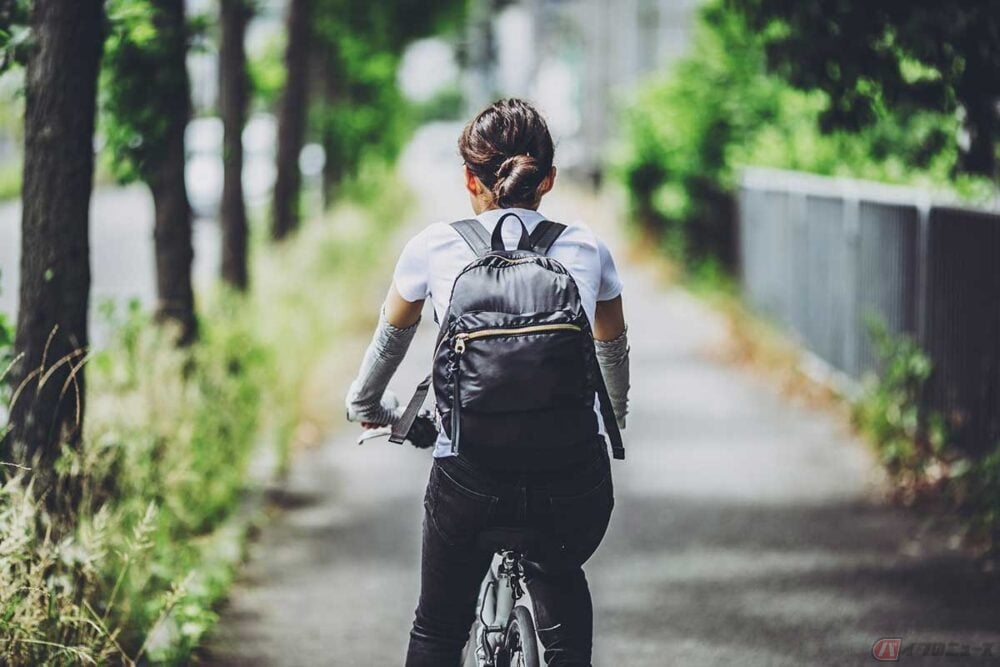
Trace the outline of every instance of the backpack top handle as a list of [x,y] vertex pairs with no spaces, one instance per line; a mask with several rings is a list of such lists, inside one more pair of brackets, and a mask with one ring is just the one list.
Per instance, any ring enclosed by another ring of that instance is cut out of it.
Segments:
[[491,245],[492,251],[505,251],[506,249],[502,236],[502,230],[503,224],[507,218],[512,217],[516,219],[520,225],[521,229],[521,236],[518,243],[517,250],[532,250],[532,242],[525,226],[523,222],[518,215],[512,212],[507,212],[498,221],[493,231],[491,239]]

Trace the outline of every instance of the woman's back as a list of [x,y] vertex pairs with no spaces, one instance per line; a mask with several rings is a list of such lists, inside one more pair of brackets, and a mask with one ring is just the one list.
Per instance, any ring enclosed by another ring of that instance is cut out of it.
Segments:
[[[408,242],[399,259],[380,322],[347,398],[348,417],[370,427],[399,422],[400,434],[407,431],[401,410],[383,396],[389,381],[410,344],[425,300],[431,298],[437,320],[444,324],[435,372],[435,387],[452,400],[438,401],[438,412],[453,433],[461,433],[461,410],[474,407],[491,414],[495,405],[473,406],[475,399],[501,385],[515,389],[500,394],[499,409],[541,397],[543,405],[520,406],[508,415],[491,415],[497,428],[480,429],[478,442],[496,438],[496,448],[518,443],[502,433],[532,433],[510,427],[527,414],[574,409],[573,429],[555,429],[535,444],[574,452],[574,457],[553,457],[557,465],[543,472],[509,474],[455,451],[445,433],[439,437],[424,502],[421,591],[406,661],[407,667],[457,667],[470,629],[477,593],[493,554],[482,551],[476,539],[492,526],[515,523],[543,531],[559,544],[555,554],[529,564],[533,577],[528,581],[547,665],[590,664],[593,613],[582,567],[604,537],[614,502],[607,446],[599,431],[603,404],[614,437],[624,425],[628,385],[628,346],[620,295],[622,287],[609,251],[586,224],[559,220],[566,226],[543,259],[531,251],[523,255],[498,251],[475,264],[482,272],[468,299],[460,299],[456,279],[477,255],[454,227],[443,222],[430,225]],[[546,218],[537,208],[555,182],[554,146],[543,117],[530,105],[520,100],[502,100],[483,111],[466,126],[459,141],[465,187],[478,222],[489,236],[510,212],[522,221],[500,229],[506,248],[512,249]],[[552,308],[557,299],[527,299],[529,281],[509,282],[503,264],[519,275],[529,266],[568,287],[548,293],[572,296],[571,306]],[[488,345],[533,346],[529,358],[540,367],[503,361],[504,350],[485,351]],[[469,306],[466,320],[452,318],[448,308],[455,287],[455,302]],[[575,369],[579,387],[553,379],[564,368]],[[505,328],[473,321],[476,317],[518,321]],[[504,372],[516,367],[537,380],[512,381]],[[491,354],[501,355],[485,374],[474,367]],[[603,400],[593,402],[598,419],[592,419],[589,403],[596,387]],[[535,317],[549,317],[544,325],[520,326]],[[611,437],[617,458],[621,443]],[[478,441],[473,428],[468,449]],[[532,307],[546,302],[547,310]]]

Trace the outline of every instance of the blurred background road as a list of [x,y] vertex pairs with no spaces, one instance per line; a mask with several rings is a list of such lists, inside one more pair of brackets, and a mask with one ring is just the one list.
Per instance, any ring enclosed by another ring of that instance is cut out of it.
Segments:
[[[123,188],[108,187],[96,190],[92,199],[91,254],[93,278],[91,301],[91,324],[96,344],[104,343],[106,329],[96,306],[105,300],[120,305],[137,298],[146,308],[154,306],[156,296],[153,246],[153,201],[146,187],[136,185]],[[19,277],[18,260],[20,249],[20,202],[7,202],[0,207],[0,312],[15,313],[18,295],[16,289]],[[195,261],[192,272],[195,283],[204,289],[217,276],[221,250],[218,226],[211,221],[198,221],[194,226]]]

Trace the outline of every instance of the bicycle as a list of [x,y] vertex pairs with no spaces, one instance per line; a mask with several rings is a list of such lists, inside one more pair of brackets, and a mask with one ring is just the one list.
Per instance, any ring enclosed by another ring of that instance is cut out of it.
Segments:
[[[477,605],[477,613],[463,659],[463,667],[545,667],[541,643],[537,634],[531,597],[525,584],[525,573],[522,561],[524,554],[532,552],[542,544],[540,537],[526,528],[499,528],[486,529],[478,538],[479,549],[495,553],[491,565],[481,585]],[[372,439],[390,436],[390,426],[364,430],[358,439],[359,446]],[[420,415],[431,424],[429,415]]]
[[517,528],[498,528],[485,531],[479,537],[479,547],[496,553],[481,586],[477,606],[477,613],[465,654],[464,667],[544,667],[542,646],[537,634],[532,600],[525,584],[525,574],[522,560],[525,553],[531,551],[531,544],[536,541],[530,532]]

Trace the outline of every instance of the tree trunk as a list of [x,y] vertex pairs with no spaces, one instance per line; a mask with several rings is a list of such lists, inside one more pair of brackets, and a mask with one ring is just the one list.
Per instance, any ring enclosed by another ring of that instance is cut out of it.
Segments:
[[326,208],[332,207],[336,194],[337,187],[342,181],[344,177],[341,161],[337,159],[337,142],[330,127],[325,127],[323,134],[323,146],[325,153],[325,160],[322,173],[323,203]]
[[90,281],[88,226],[94,164],[93,140],[98,68],[103,46],[102,0],[35,0],[31,21],[34,46],[27,64],[20,294],[15,351],[20,358],[12,372],[13,385],[19,389],[10,414],[11,427],[0,456],[30,466],[36,458],[49,463],[57,457],[62,443],[76,444],[82,429],[84,389],[83,361],[88,343],[87,321]]
[[[344,179],[343,165],[340,159],[339,140],[335,133],[335,127],[328,118],[323,127],[322,143],[325,153],[322,177],[323,195],[324,206],[331,207],[334,198],[336,186]],[[331,112],[344,102],[344,92],[342,88],[342,68],[336,48],[332,45],[327,48],[320,71],[321,79],[319,83],[322,87],[326,109]]]
[[299,206],[301,179],[299,157],[304,141],[308,96],[308,60],[310,33],[309,23],[310,5],[309,0],[290,0],[287,13],[286,81],[280,103],[278,125],[277,172],[273,201],[272,237],[276,240],[283,239],[298,226],[300,213]]
[[193,258],[192,233],[192,215],[185,184],[185,153],[184,134],[190,115],[190,93],[186,62],[187,38],[183,0],[155,0],[157,11],[155,19],[159,39],[163,40],[167,51],[162,66],[169,69],[172,75],[163,78],[164,84],[172,89],[162,98],[171,101],[163,113],[166,124],[162,160],[152,168],[148,180],[155,206],[155,225],[154,230],[158,299],[156,321],[178,327],[178,344],[187,345],[197,337],[197,325],[191,276]]
[[[343,164],[339,158],[340,147],[339,138],[335,133],[333,124],[329,119],[325,119],[321,138],[325,159],[322,172],[322,188],[323,204],[326,209],[332,206],[336,193],[337,186],[344,180]],[[327,109],[332,109],[339,101],[326,90]]]
[[223,161],[224,165],[224,180],[221,206],[222,250],[221,276],[224,282],[241,291],[246,290],[248,283],[247,254],[247,221],[242,183],[243,155],[242,134],[246,117],[248,87],[244,41],[246,25],[251,13],[244,0],[221,0],[220,14],[221,30],[221,41],[219,55],[219,104],[224,127]]

